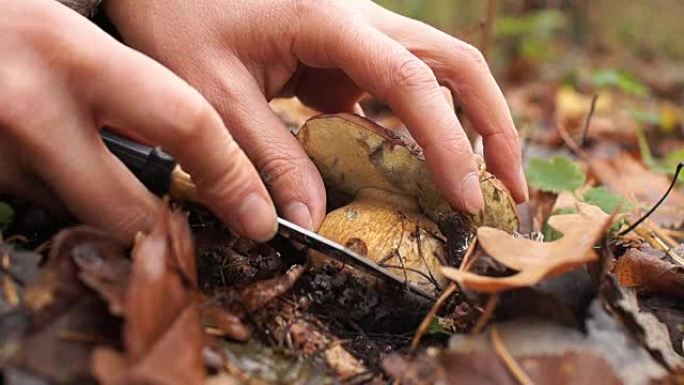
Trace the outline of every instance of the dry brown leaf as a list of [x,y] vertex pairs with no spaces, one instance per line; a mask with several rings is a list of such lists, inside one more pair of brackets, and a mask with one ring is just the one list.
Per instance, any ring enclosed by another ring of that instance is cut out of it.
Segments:
[[109,305],[110,314],[121,316],[124,311],[126,291],[131,269],[131,261],[124,255],[125,249],[123,245],[116,243],[103,243],[95,244],[91,242],[85,242],[74,247],[71,252],[73,260],[79,268],[79,278],[88,286],[99,294]]
[[162,210],[149,234],[137,237],[133,252],[133,265],[124,305],[124,345],[127,352],[121,353],[110,348],[97,348],[92,358],[94,374],[102,384],[203,384],[205,372],[202,360],[203,335],[198,308],[199,297],[195,291],[197,277],[194,265],[194,248],[185,216],[178,212],[172,212],[166,205]]
[[[599,159],[592,162],[591,169],[602,184],[612,191],[620,194],[637,203],[638,209],[647,210],[653,206],[667,190],[671,182],[667,176],[654,173],[633,157],[626,153],[621,153],[620,155],[610,159]],[[648,219],[664,227],[678,227],[684,224],[684,193],[674,189],[667,198]]]
[[53,239],[53,245],[38,279],[27,288],[25,297],[27,306],[31,312],[31,328],[29,334],[23,339],[18,361],[22,367],[45,378],[61,383],[84,383],[91,380],[88,365],[91,349],[98,344],[115,343],[118,339],[119,321],[110,316],[97,295],[87,288],[78,278],[78,269],[73,258],[75,250],[82,245],[89,245],[108,250],[113,250],[122,247],[107,234],[97,230],[85,227],[78,227],[60,231]]
[[593,248],[594,244],[600,239],[611,222],[611,217],[595,206],[583,203],[577,203],[578,213],[573,214],[550,216],[548,223],[565,236],[553,242],[542,243],[524,239],[519,239],[501,230],[486,227],[478,228],[478,239],[485,251],[493,258],[504,265],[520,272],[506,277],[492,277],[479,275],[449,267],[443,267],[442,272],[448,278],[458,282],[471,289],[483,292],[498,292],[519,287],[531,286],[548,277],[555,276],[597,259],[597,255]]
[[616,275],[620,284],[625,287],[633,287],[644,293],[655,293],[675,296],[684,299],[684,266],[679,266],[660,259],[652,255],[647,254],[636,249],[629,249],[623,256],[618,259],[613,271]]
[[[390,356],[382,363],[386,370],[403,385],[428,385],[447,384],[478,385],[514,385],[521,384],[510,373],[508,368],[494,354],[449,352],[445,351],[434,357],[421,356],[411,363],[396,355]],[[599,383],[609,385],[619,385],[623,384],[601,357],[589,352],[579,352],[569,351],[559,355],[529,355],[519,357],[520,364],[525,372],[533,379],[533,383],[538,385],[547,384],[579,385]]]
[[[612,318],[603,308],[597,300],[589,308],[583,331],[553,322],[541,320],[532,316],[495,324],[501,342],[522,371],[536,385],[624,384],[629,385],[652,384],[668,375],[668,371],[657,362],[642,345],[633,340],[620,321]],[[453,335],[447,348],[430,348],[424,353],[408,358],[392,355],[383,360],[383,368],[403,385],[475,384],[480,385],[522,384],[511,375],[511,367],[502,360],[494,346],[489,332],[484,332],[476,336]]]

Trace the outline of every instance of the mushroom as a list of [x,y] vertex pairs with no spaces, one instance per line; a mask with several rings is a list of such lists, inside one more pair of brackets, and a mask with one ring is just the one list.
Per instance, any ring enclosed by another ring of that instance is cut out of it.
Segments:
[[[328,213],[318,233],[350,248],[428,291],[438,292],[447,283],[437,267],[446,263],[446,239],[439,229],[459,218],[473,229],[483,225],[513,232],[518,228],[519,220],[514,202],[505,186],[491,174],[482,168],[480,180],[486,207],[482,216],[473,216],[454,211],[437,189],[428,172],[421,149],[409,138],[401,136],[357,115],[343,113],[332,115],[322,115],[308,120],[297,133],[297,138],[322,175],[330,200],[341,201],[344,205]],[[324,259],[312,252],[313,265],[320,265]]]

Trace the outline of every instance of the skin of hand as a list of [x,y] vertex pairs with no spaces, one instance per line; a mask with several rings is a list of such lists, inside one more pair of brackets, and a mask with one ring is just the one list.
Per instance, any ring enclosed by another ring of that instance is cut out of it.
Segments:
[[266,103],[275,96],[294,94],[312,107],[325,112],[353,111],[363,93],[368,92],[388,103],[424,150],[428,166],[438,187],[454,207],[473,213],[481,211],[484,205],[478,181],[478,167],[469,142],[450,104],[444,99],[440,84],[450,89],[484,140],[487,167],[508,186],[519,203],[528,198],[517,134],[507,104],[481,53],[471,46],[423,23],[393,13],[368,0],[196,0],[104,0],[105,8],[126,43],[155,58],[196,87],[214,105],[269,187],[277,206],[285,217],[307,228],[318,228],[325,214],[325,192],[320,175],[305,153]]
[[28,197],[49,207],[60,201],[82,221],[108,230],[123,240],[130,241],[138,230],[146,230],[161,204],[105,147],[97,132],[103,126],[124,128],[132,135],[162,146],[176,157],[184,168],[190,172],[199,188],[200,198],[238,233],[259,240],[267,240],[276,232],[275,208],[255,168],[230,135],[216,110],[193,88],[159,63],[121,44],[81,16],[53,0],[0,0],[0,143],[0,192]]

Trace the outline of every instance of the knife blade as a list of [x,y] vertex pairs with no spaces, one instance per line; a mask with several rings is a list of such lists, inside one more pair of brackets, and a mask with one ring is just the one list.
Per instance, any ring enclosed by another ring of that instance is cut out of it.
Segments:
[[[124,163],[143,184],[159,195],[163,195],[173,188],[178,175],[182,174],[174,158],[160,149],[147,146],[116,134],[110,131],[104,130],[100,134],[107,148]],[[344,264],[360,270],[380,279],[392,286],[435,302],[437,297],[394,274],[385,268],[345,247],[335,242],[286,220],[278,216],[278,232],[283,237],[301,244]],[[191,183],[186,173],[184,177],[179,178],[186,184]],[[192,200],[194,196],[184,196],[180,199]],[[188,189],[175,189],[181,191]]]
[[308,230],[278,216],[277,221],[279,226],[278,229],[279,234],[285,238],[299,243],[305,246],[322,253],[346,265],[350,265],[386,282],[392,286],[401,287],[407,291],[432,301],[436,301],[436,297],[417,286],[399,277],[388,270],[369,259],[360,255],[338,243],[324,237],[312,231]]

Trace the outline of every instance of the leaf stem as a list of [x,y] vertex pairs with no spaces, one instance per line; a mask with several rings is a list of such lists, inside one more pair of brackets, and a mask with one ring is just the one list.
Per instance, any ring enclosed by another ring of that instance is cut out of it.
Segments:
[[652,214],[662,204],[673,189],[677,181],[682,168],[684,168],[684,162],[679,162],[677,166],[671,183],[669,187],[665,193],[656,203],[651,209],[638,220],[631,225],[629,227],[618,234],[619,236],[623,236],[632,231],[637,227]]

